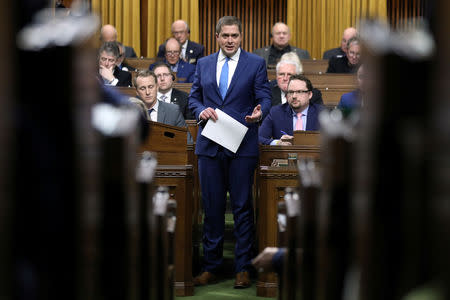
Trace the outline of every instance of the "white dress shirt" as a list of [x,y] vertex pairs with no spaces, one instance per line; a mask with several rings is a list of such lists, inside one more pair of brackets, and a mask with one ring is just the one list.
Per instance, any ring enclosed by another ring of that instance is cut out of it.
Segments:
[[184,59],[186,58],[186,53],[188,42],[188,41],[187,39],[183,45],[182,44],[181,54],[181,58]]
[[151,108],[147,110],[153,109],[154,110],[150,113],[150,117],[151,121],[157,122],[157,117],[159,104],[159,100],[157,99],[155,102],[154,106]]
[[[237,66],[239,59],[241,51],[240,47],[237,52],[229,59],[228,64],[229,71],[228,72],[228,86],[226,87],[229,87],[232,78]],[[226,56],[223,53],[221,49],[218,55],[218,58],[216,70],[216,75],[217,85],[219,86],[220,79],[220,75],[222,70],[222,68],[226,60]]]
[[287,102],[287,100],[285,92],[284,93],[281,89],[281,103],[283,104]]
[[157,95],[157,99],[161,101],[164,101],[161,98],[162,95],[165,95],[166,96],[166,100],[165,98],[164,102],[171,103],[171,99],[172,89],[171,89],[166,93],[164,94],[159,92],[158,90]]

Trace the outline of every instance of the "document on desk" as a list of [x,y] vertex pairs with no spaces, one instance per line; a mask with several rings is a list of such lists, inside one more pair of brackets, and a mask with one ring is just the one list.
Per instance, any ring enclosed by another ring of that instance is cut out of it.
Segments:
[[248,129],[248,128],[230,116],[219,109],[215,109],[219,119],[215,122],[210,119],[206,124],[201,134],[206,137],[222,146],[227,149],[235,153],[239,147]]

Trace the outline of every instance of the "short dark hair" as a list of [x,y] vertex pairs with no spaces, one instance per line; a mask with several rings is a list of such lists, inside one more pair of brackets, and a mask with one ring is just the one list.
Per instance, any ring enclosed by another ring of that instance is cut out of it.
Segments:
[[228,26],[237,25],[240,33],[242,33],[242,24],[239,18],[238,18],[234,16],[225,16],[221,18],[220,18],[216,26],[216,33],[219,34],[220,34],[221,31],[223,26]]
[[161,67],[166,67],[171,73],[171,69],[169,64],[163,61],[158,61],[154,63],[152,70],[154,72],[155,69]]
[[299,74],[294,74],[296,75],[292,75],[289,80],[288,85],[288,87],[292,80],[298,80],[302,81],[306,83],[306,88],[307,86],[308,91],[312,91],[313,90],[313,86],[311,82],[306,76]]
[[120,57],[120,52],[118,44],[115,42],[104,42],[99,49],[98,56],[99,57],[102,52],[104,52],[112,54],[116,59]]
[[152,76],[154,79],[156,84],[157,82],[157,78],[154,72],[148,69],[140,69],[136,71],[136,76],[134,76],[133,80],[133,84],[136,89],[137,89],[137,78],[140,77],[148,77]]

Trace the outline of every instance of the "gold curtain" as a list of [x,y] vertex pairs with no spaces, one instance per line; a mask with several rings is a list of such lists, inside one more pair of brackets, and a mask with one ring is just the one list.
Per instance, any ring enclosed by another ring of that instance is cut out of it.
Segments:
[[159,45],[165,42],[166,39],[172,36],[171,31],[171,25],[175,20],[182,19],[188,23],[190,28],[190,40],[197,42],[199,41],[199,0],[148,0],[148,9],[147,13],[148,17],[147,34],[147,57],[155,57],[157,53]]
[[100,15],[102,25],[107,24],[111,24],[116,27],[118,34],[118,41],[122,42],[125,46],[130,46],[134,48],[138,57],[140,56],[141,40],[140,32],[141,30],[140,21],[141,19],[140,0],[92,0],[92,11]]
[[387,1],[373,0],[288,0],[287,6],[287,24],[291,28],[292,36],[290,44],[300,48],[307,49],[310,53],[312,58],[321,59],[324,51],[333,48],[340,46],[342,35],[344,29],[351,26],[358,27],[360,18],[371,17],[379,17],[386,20],[387,14]]

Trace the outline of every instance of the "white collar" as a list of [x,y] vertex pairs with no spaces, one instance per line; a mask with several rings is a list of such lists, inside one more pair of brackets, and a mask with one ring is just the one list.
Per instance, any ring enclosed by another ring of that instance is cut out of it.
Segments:
[[[241,51],[241,50],[239,47],[237,51],[231,58],[230,56],[230,60],[238,62],[239,60],[240,55]],[[218,57],[218,61],[221,61],[226,59],[226,55],[223,53],[222,49],[220,49]]]

